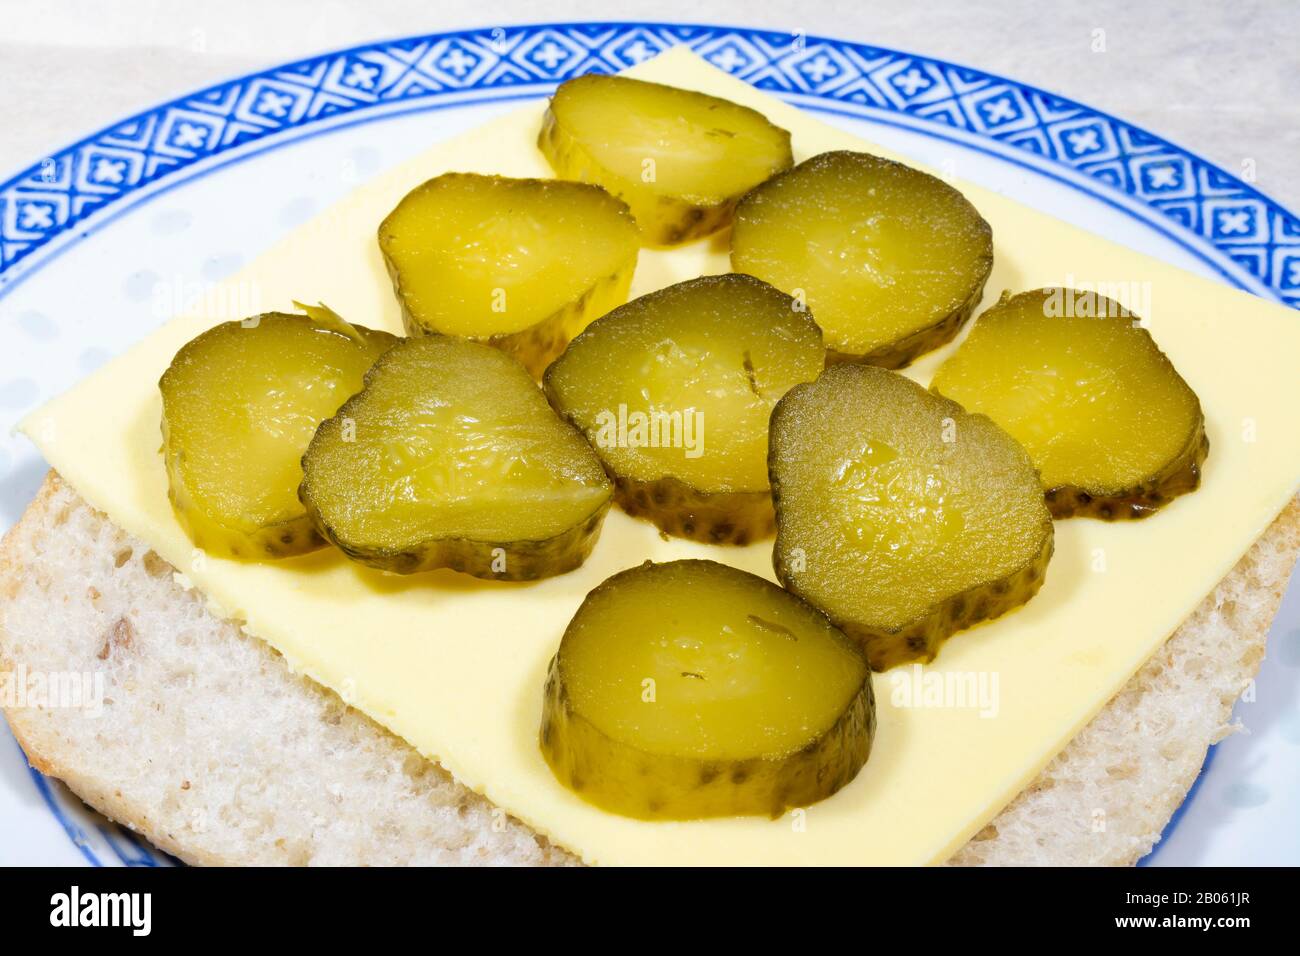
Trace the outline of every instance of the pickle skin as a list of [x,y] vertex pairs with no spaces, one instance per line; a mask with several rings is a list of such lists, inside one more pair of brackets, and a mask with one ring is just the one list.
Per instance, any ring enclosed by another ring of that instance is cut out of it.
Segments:
[[[871,669],[864,670],[863,681],[835,723],[815,739],[791,753],[732,760],[708,759],[651,753],[611,739],[575,710],[560,673],[559,652],[549,662],[539,740],[543,757],[560,782],[588,802],[612,812],[642,820],[683,820],[736,815],[765,815],[775,820],[791,809],[808,806],[829,797],[854,780],[870,756],[877,725]],[[617,585],[619,579],[653,563],[649,562],[611,576],[591,593]]]
[[[652,213],[640,208],[635,211],[645,245],[662,247],[673,246],[704,237],[719,231],[728,225],[742,196],[736,195],[718,202],[696,201],[680,197],[658,196]],[[548,106],[536,144],[559,177],[598,183],[604,178],[602,168],[577,140],[561,127],[552,111]],[[618,196],[625,201],[630,197]],[[784,168],[790,167],[791,159]]]
[[[1054,552],[1054,535],[1049,532],[1045,537],[1041,551],[1030,563],[1005,580],[976,587],[942,601],[917,620],[897,629],[871,628],[826,612],[828,616],[845,634],[861,643],[873,671],[883,671],[912,662],[931,663],[936,657],[943,642],[956,633],[979,623],[996,618],[1028,602],[1040,589],[1045,579],[1047,566]],[[773,564],[777,580],[798,596],[797,577],[786,564],[779,549],[774,549]]]
[[982,279],[965,302],[938,322],[901,339],[862,355],[840,352],[828,346],[826,365],[849,363],[867,364],[891,370],[897,370],[907,367],[919,357],[952,341],[970,319],[981,302],[992,266],[991,257]]
[[1044,496],[1053,518],[1090,517],[1105,520],[1143,519],[1153,515],[1175,497],[1195,491],[1200,485],[1202,469],[1209,452],[1209,441],[1204,429],[1204,417],[1187,450],[1170,463],[1156,478],[1120,493],[1089,491],[1075,486],[1063,485],[1047,490]]
[[607,466],[606,470],[615,485],[615,500],[629,516],[647,519],[666,534],[706,544],[727,544],[741,546],[771,536],[775,531],[775,516],[769,491],[703,492],[674,477],[645,481],[615,474]]
[[[1196,405],[1195,426],[1182,450],[1152,476],[1131,486],[1118,489],[1109,486],[1063,483],[1045,488],[1045,500],[1052,518],[1088,517],[1108,521],[1137,520],[1150,517],[1176,497],[1193,492],[1199,488],[1203,469],[1210,448],[1203,411],[1198,398],[1192,393]],[[1016,299],[1049,290],[1034,290],[1014,296],[1010,290],[1004,290],[995,305],[989,311],[1002,307]],[[940,397],[947,397],[935,383],[929,390]]]
[[[1040,552],[1030,563],[1005,580],[975,587],[934,605],[925,615],[902,627],[895,629],[869,627],[822,609],[834,624],[863,647],[873,671],[883,671],[911,662],[930,663],[935,659],[943,642],[956,633],[979,623],[996,618],[1026,603],[1036,595],[1045,580],[1046,569],[1054,552],[1054,536],[1049,523]],[[802,597],[795,572],[787,565],[780,547],[773,549],[773,568],[778,581],[791,592]],[[773,480],[773,496],[778,522],[781,509],[779,483]]]
[[[162,455],[168,479],[168,497],[175,517],[197,551],[243,560],[281,559],[305,554],[326,547],[327,541],[319,532],[310,514],[305,513],[286,520],[252,529],[232,527],[209,516],[206,508],[194,499],[187,485],[184,464],[184,449],[176,446],[166,411],[166,397],[161,417]],[[398,338],[390,333],[361,326],[351,326],[351,335],[361,335],[365,341],[387,346],[397,343]],[[289,318],[303,320],[307,316],[270,312],[244,319],[254,327],[263,319]],[[191,340],[177,355],[204,335],[214,333],[218,326]],[[312,321],[323,329],[344,333],[320,324],[313,316]],[[162,390],[169,372],[165,372],[159,383]]]
[[[502,350],[516,357],[535,379],[540,379],[546,368],[563,352],[569,341],[594,320],[627,301],[636,262],[635,255],[612,274],[601,279],[578,298],[544,319],[518,332],[498,334],[486,337],[466,337]],[[409,311],[397,267],[388,256],[384,254],[384,261],[400,306],[404,329],[409,337],[444,334],[421,324]]]
[[[406,286],[402,280],[400,267],[389,250],[384,238],[390,231],[390,223],[400,207],[418,191],[445,177],[474,177],[474,174],[448,173],[429,181],[408,194],[380,225],[378,231],[380,251],[400,308],[404,329],[408,337],[441,334],[452,335],[492,346],[516,357],[535,379],[539,379],[547,366],[563,351],[569,340],[595,319],[626,301],[640,251],[634,244],[625,259],[610,273],[596,280],[578,296],[554,312],[515,332],[480,335],[469,335],[447,332],[423,322],[412,312]],[[599,192],[614,200],[621,218],[635,234],[637,227],[630,211],[625,204],[592,183],[576,187]],[[554,185],[554,180],[538,180],[533,183]],[[480,177],[502,181],[510,177]]]
[[[163,456],[168,478],[168,496],[174,515],[196,549],[214,554],[249,560],[292,557],[324,547],[326,543],[309,514],[301,515],[287,521],[257,529],[251,532],[232,529],[206,517],[202,508],[191,498],[185,485],[179,452],[169,451]],[[167,419],[162,417],[163,449],[170,449]]]
[[[498,581],[530,581],[566,573],[580,567],[592,552],[609,509],[608,500],[585,521],[549,539],[502,542],[459,538],[433,539],[411,549],[366,549],[356,547],[339,538],[325,522],[307,496],[301,496],[310,516],[326,540],[354,561],[384,572],[410,574],[445,568],[485,580]],[[500,551],[505,555],[505,567],[500,572],[493,567],[500,564]]]
[[[620,471],[621,464],[602,451],[581,411],[565,401],[562,382],[567,357],[550,367],[542,380],[546,396],[557,413],[589,438],[615,488],[615,501],[630,516],[650,521],[664,534],[706,544],[746,545],[775,533],[775,516],[765,474],[760,487],[753,479],[713,481],[670,473],[647,478]],[[643,296],[605,316],[572,345],[574,350],[643,301],[691,288],[687,295],[703,290],[742,288],[748,295],[757,290],[784,303],[783,310],[793,304],[791,297],[745,273],[698,277]],[[816,337],[816,351],[805,355],[805,375],[814,376],[823,368],[825,352],[820,332],[811,315],[802,315],[798,325],[803,334]],[[766,416],[758,433],[764,444],[753,449],[757,462],[763,462],[766,437]],[[762,326],[754,315],[745,316],[754,328]],[[786,355],[796,354],[796,347],[785,341]],[[753,388],[753,361],[745,352]],[[689,321],[702,322],[697,311]]]
[[1046,491],[1045,499],[1054,518],[1066,518],[1080,516],[1109,520],[1138,519],[1150,517],[1175,497],[1195,491],[1199,487],[1203,465],[1208,455],[1209,443],[1203,424],[1187,451],[1177,459],[1157,478],[1119,494],[1094,493],[1077,487],[1064,485]]
[[[360,544],[338,528],[328,518],[329,492],[313,487],[313,454],[328,454],[328,435],[341,421],[366,419],[364,412],[377,376],[382,374],[391,353],[367,371],[362,390],[347,400],[333,416],[322,422],[302,458],[303,481],[298,485],[298,497],[321,536],[355,562],[386,572],[408,574],[446,568],[489,581],[528,581],[565,573],[581,566],[594,548],[613,497],[613,489],[596,467],[599,461],[577,434],[574,443],[590,456],[592,467],[602,479],[602,496],[586,514],[549,537],[509,539],[499,535],[489,539],[461,533],[434,534],[402,545]],[[443,346],[493,355],[484,344],[470,344],[457,336],[437,336],[403,343],[407,349]],[[522,383],[549,418],[554,413],[514,360],[498,356],[494,361],[517,370]],[[571,427],[557,419],[553,424],[564,429]],[[348,515],[340,513],[343,524]]]
[[[761,814],[776,819],[792,808],[805,807],[830,796],[852,781],[868,759],[877,726],[870,671],[861,691],[834,726],[803,749],[778,758],[762,757],[739,761],[719,761],[648,754],[613,742],[574,710],[557,674],[559,658],[553,658],[548,669],[540,744],[545,759],[561,783],[603,809],[646,821]],[[656,789],[649,795],[618,786],[617,780],[653,781]]]
[[[956,633],[979,623],[994,619],[1027,603],[1036,595],[1045,580],[1047,567],[1054,553],[1054,526],[1049,508],[1044,511],[1041,527],[1041,546],[1033,557],[1007,577],[977,585],[934,604],[907,624],[892,628],[869,626],[846,617],[811,600],[799,586],[799,572],[787,561],[781,533],[784,494],[777,466],[781,452],[774,440],[769,447],[768,463],[777,530],[772,560],[776,579],[788,590],[817,607],[843,632],[862,646],[873,671],[884,671],[910,662],[930,663],[935,659],[944,641]],[[771,428],[774,433],[784,406],[780,402],[773,411]],[[951,400],[938,396],[959,409]]]
[[[827,348],[826,367],[838,364],[865,364],[892,370],[904,369],[919,357],[952,341],[972,316],[982,300],[993,266],[992,228],[972,206],[987,244],[987,251],[982,255],[970,294],[954,310],[936,318],[928,325],[893,341],[864,353],[845,351],[835,348],[832,332],[826,335]],[[850,155],[853,151],[839,150],[820,154],[804,161],[794,168],[776,174],[766,182],[755,187],[738,202],[738,214],[743,216],[745,203],[757,195],[774,180],[782,176],[795,174],[803,166],[818,160],[839,155]],[[737,260],[737,250],[733,241],[730,266],[736,271],[745,271]],[[892,161],[884,161],[891,166],[908,168],[905,164]]]

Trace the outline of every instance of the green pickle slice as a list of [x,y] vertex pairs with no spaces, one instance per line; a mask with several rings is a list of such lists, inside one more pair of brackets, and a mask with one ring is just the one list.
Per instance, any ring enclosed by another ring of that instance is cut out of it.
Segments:
[[443,336],[407,340],[387,352],[366,376],[364,388],[321,425],[303,457],[301,497],[323,535],[354,560],[389,572],[410,573],[446,567],[487,580],[526,580],[563,573],[581,565],[595,544],[613,491],[596,455],[577,431],[557,417],[523,366],[505,353],[485,345]]
[[1197,489],[1209,446],[1200,401],[1134,314],[1115,301],[1090,291],[1051,287],[1004,297],[979,317],[966,340],[936,373],[931,389],[995,420],[1025,447],[1040,471],[1048,505],[1055,518],[1079,515],[1108,519],[1148,517],[1174,497]]
[[196,547],[215,555],[245,559],[280,558],[312,550],[324,544],[296,494],[302,475],[300,459],[318,425],[360,388],[364,374],[378,356],[399,340],[389,333],[350,325],[325,309],[312,309],[324,323],[300,314],[270,313],[216,325],[182,346],[161,378],[163,455],[174,513]]
[[941,643],[959,629],[998,616],[1030,599],[1040,587],[1053,549],[1053,526],[1032,461],[1015,440],[985,416],[966,413],[958,404],[932,394],[902,375],[869,366],[838,365],[828,368],[815,383],[795,386],[777,406],[772,418],[770,468],[777,519],[774,565],[778,579],[863,643],[873,668],[883,670],[912,660],[932,661]]
[[548,672],[540,737],[542,753],[560,782],[604,810],[643,819],[682,819],[751,814],[776,815],[827,798],[853,779],[868,759],[876,725],[870,670],[859,649],[816,610],[763,578],[711,561],[687,560],[639,566],[616,574],[589,593],[566,630]]
[[706,94],[620,76],[589,74],[563,82],[551,99],[537,144],[560,177],[597,183],[630,205],[648,245],[671,245],[708,235],[729,223],[738,199],[753,187],[793,164],[789,134],[753,109]]
[[978,304],[992,266],[992,230],[972,204],[957,190],[937,178],[897,162],[862,153],[839,151],[816,155],[749,192],[737,208],[731,239],[731,266],[736,271],[752,274],[805,301],[823,329],[831,361],[861,362],[896,369],[952,339]]
[[480,340],[515,355],[537,378],[574,335],[596,317],[626,300],[639,249],[639,231],[626,206],[599,187],[581,183],[450,172],[419,185],[406,196],[379,226],[379,244],[401,306],[408,335],[439,333]]
[[792,385],[814,379],[823,367],[825,352],[817,324],[788,296],[752,276],[733,274],[692,279],[643,296],[599,319],[575,339],[544,376],[545,389],[556,409],[584,432],[616,482],[616,501],[629,515],[646,517],[667,533],[703,542],[741,544],[770,535],[775,526],[767,473],[767,431],[772,408]]

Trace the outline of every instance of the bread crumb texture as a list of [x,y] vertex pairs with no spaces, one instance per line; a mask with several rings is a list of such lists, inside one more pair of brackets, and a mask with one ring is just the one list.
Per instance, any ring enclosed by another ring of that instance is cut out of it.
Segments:
[[[88,803],[188,863],[216,865],[571,865],[574,858],[510,817],[334,694],[288,668],[276,651],[208,611],[200,595],[180,587],[170,565],[94,511],[52,472],[35,500],[0,548],[0,667],[33,671],[103,671],[106,694],[100,714],[74,708],[14,708],[6,714],[34,767],[62,780]],[[1024,792],[950,860],[955,865],[1129,865],[1148,852],[1198,774],[1208,746],[1232,732],[1231,709],[1263,659],[1265,638],[1300,545],[1300,504],[1297,498],[1168,642]]]
[[1132,865],[1151,850],[1198,775],[1210,745],[1243,728],[1231,719],[1234,703],[1255,676],[1264,657],[1267,634],[1286,587],[1300,544],[1300,500],[1298,496],[1166,643],[1019,796],[948,861],[952,865]]
[[105,672],[105,701],[98,717],[77,708],[11,710],[7,719],[34,766],[64,781],[87,802],[186,862],[200,864],[441,865],[570,863],[572,858],[496,808],[331,692],[291,671],[271,647],[210,614],[200,596],[175,584],[172,567],[84,503],[68,486],[52,475],[23,519],[6,537],[0,557],[0,665],[47,671]]

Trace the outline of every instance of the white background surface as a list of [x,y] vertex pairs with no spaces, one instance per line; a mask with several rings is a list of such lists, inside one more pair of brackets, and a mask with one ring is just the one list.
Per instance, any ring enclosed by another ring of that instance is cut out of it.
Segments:
[[[1300,3],[1101,3],[1046,12],[1044,3],[815,3],[512,3],[484,2],[454,6],[386,0],[365,3],[227,0],[221,4],[0,0],[0,177],[38,160],[48,152],[135,111],[230,76],[322,51],[372,40],[447,29],[583,19],[635,19],[732,24],[827,35],[932,55],[1020,79],[1108,111],[1190,148],[1239,176],[1250,161],[1261,189],[1296,210],[1300,202]],[[1272,738],[1300,748],[1300,588],[1293,587],[1270,644],[1270,665],[1253,702],[1237,708],[1254,737],[1238,737],[1219,748],[1214,768],[1171,841],[1159,851],[1159,862],[1260,862],[1258,833],[1236,853],[1231,834],[1241,834],[1259,809],[1286,791],[1298,761],[1259,763],[1260,744]],[[1300,827],[1273,840],[1274,862],[1300,861]],[[0,303],[0,332],[22,318]],[[1093,53],[1097,30],[1105,30],[1105,53]]]

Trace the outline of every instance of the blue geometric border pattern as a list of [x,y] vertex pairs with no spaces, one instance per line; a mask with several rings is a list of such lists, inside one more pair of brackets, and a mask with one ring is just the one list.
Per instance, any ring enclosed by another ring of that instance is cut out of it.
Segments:
[[1300,219],[1230,174],[1145,131],[1077,103],[1016,82],[922,56],[844,41],[740,28],[639,23],[581,23],[472,30],[409,38],[326,54],[223,83],[140,114],[54,154],[0,186],[0,275],[87,217],[188,166],[263,137],[399,101],[555,83],[588,72],[612,72],[631,66],[673,45],[686,44],[716,66],[764,90],[871,107],[953,127],[1030,152],[1128,194],[1208,242],[1292,306],[1300,308]]

